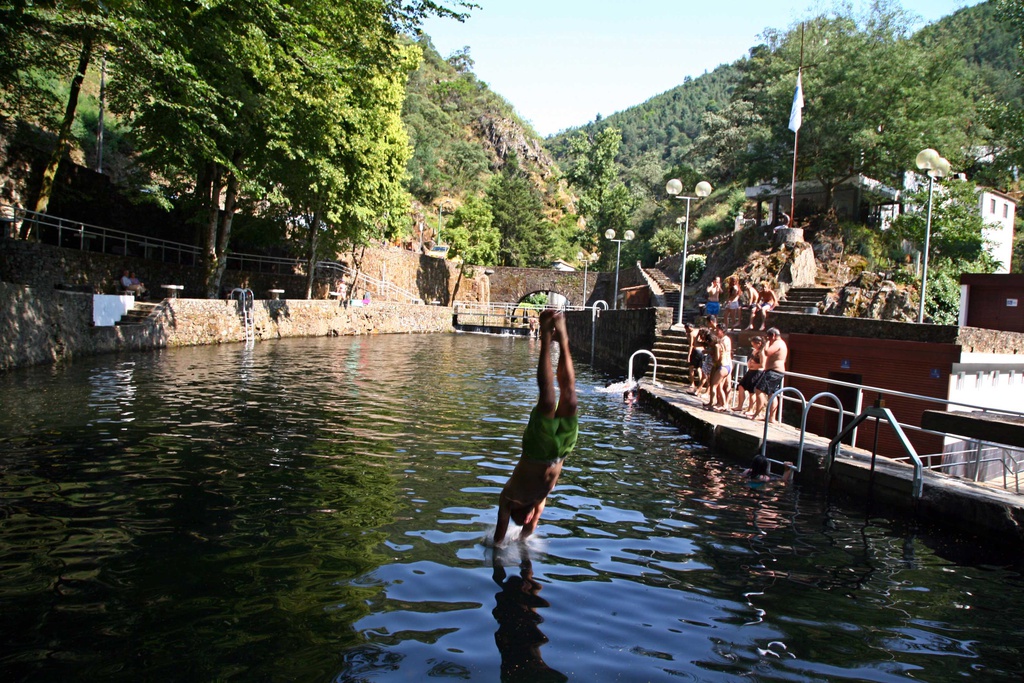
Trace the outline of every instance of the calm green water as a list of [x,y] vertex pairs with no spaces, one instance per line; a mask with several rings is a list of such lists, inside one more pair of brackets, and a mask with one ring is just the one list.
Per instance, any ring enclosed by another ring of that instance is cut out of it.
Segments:
[[1020,681],[1024,667],[1024,584],[1017,566],[979,555],[973,544],[930,535],[910,525],[866,515],[863,508],[799,487],[754,491],[742,484],[737,465],[724,463],[669,425],[594,388],[607,382],[580,363],[581,438],[543,517],[539,537],[496,553],[486,545],[498,492],[518,456],[520,434],[535,397],[536,344],[530,340],[460,335],[294,340],[83,360],[65,368],[32,369],[0,376],[0,672],[4,681],[421,681],[428,677],[470,680],[680,681],[800,680],[939,681]]

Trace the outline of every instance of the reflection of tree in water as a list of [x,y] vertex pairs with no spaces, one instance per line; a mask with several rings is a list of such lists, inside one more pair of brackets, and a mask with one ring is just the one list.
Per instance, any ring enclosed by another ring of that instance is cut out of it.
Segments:
[[540,647],[549,641],[538,626],[544,620],[536,610],[550,606],[548,602],[538,595],[542,586],[533,577],[532,563],[524,547],[519,575],[508,576],[496,554],[494,566],[493,579],[501,589],[496,595],[496,605],[492,613],[499,625],[494,637],[501,656],[501,680],[505,682],[518,681],[568,681],[567,676],[549,667],[542,659]]

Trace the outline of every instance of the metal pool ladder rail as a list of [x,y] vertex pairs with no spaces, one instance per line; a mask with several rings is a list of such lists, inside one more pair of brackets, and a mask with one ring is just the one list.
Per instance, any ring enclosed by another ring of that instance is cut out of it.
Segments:
[[250,288],[236,288],[231,291],[230,298],[238,300],[244,327],[246,344],[251,346],[254,342],[254,295]]

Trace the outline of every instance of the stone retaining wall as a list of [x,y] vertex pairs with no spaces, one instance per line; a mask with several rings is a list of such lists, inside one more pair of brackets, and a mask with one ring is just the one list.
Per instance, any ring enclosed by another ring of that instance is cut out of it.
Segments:
[[[367,306],[348,306],[335,301],[311,300],[256,300],[253,311],[254,337],[259,340],[293,337],[442,332],[452,332],[453,313],[451,308],[388,302],[374,302]],[[194,299],[176,299],[163,302],[157,315],[157,326],[163,330],[168,347],[245,341],[244,323],[237,301]]]
[[[646,308],[638,309],[603,310],[593,319],[591,310],[566,312],[567,327],[574,356],[577,361],[589,363],[608,372],[614,376],[625,377],[630,356],[639,349],[653,350],[657,330],[671,327],[673,311],[669,308]],[[648,370],[651,357],[641,354],[634,362],[633,377],[638,377]]]
[[[186,297],[202,297],[206,292],[201,268],[151,259],[58,247],[44,243],[0,238],[0,281],[27,285],[41,290],[59,287],[73,287],[97,293],[115,293],[118,279],[125,268],[134,271],[158,298],[163,295],[160,284],[177,284],[185,286],[182,295]],[[481,268],[464,269],[453,263],[394,248],[363,248],[343,255],[338,261],[374,279],[386,281],[427,301],[438,301],[445,306],[455,300],[472,302],[489,300],[488,279]],[[283,272],[284,265],[281,272],[225,271],[222,281],[224,288],[249,287],[258,298],[265,298],[269,289],[284,289],[286,299],[306,298],[306,275]],[[337,291],[340,277],[325,270],[314,284],[314,298],[327,299],[329,291]]]
[[[220,300],[190,299],[167,300],[162,303],[150,324],[99,328],[92,326],[92,294],[79,293],[0,282],[0,371],[33,365],[67,361],[77,357],[109,352],[151,350],[156,348],[244,341],[245,333],[237,302]],[[452,330],[452,310],[444,307],[378,302],[363,307],[345,306],[336,301],[318,300],[255,301],[254,316],[256,340],[298,336],[352,335],[391,333],[446,332]]]
[[0,282],[0,372],[19,367],[65,361],[75,357],[124,350],[143,350],[163,347],[166,343],[165,333],[160,327],[152,326],[93,328],[92,323],[92,294],[58,291],[48,288],[40,289]]

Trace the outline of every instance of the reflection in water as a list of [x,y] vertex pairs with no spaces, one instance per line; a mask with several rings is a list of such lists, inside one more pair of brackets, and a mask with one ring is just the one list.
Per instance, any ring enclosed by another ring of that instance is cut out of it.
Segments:
[[518,459],[524,422],[536,400],[536,342],[465,335],[394,336],[293,340],[106,357],[0,375],[0,666],[5,681],[267,680],[336,681],[551,679],[596,680],[733,680],[1008,681],[1019,682],[1024,650],[1018,615],[1024,611],[1024,584],[1014,559],[978,559],[978,544],[887,519],[800,485],[753,491],[742,484],[741,465],[724,462],[645,409],[597,391],[607,379],[579,366],[580,438],[530,546],[535,552],[501,568],[485,558],[499,492]]
[[518,575],[508,576],[497,552],[494,561],[493,580],[502,589],[495,595],[496,605],[492,612],[498,624],[495,639],[501,658],[501,680],[510,682],[549,681],[568,681],[567,676],[553,669],[544,662],[539,649],[549,640],[538,627],[544,620],[536,610],[550,607],[549,603],[538,595],[543,585],[533,578],[533,566],[526,543],[520,545],[522,552]]

